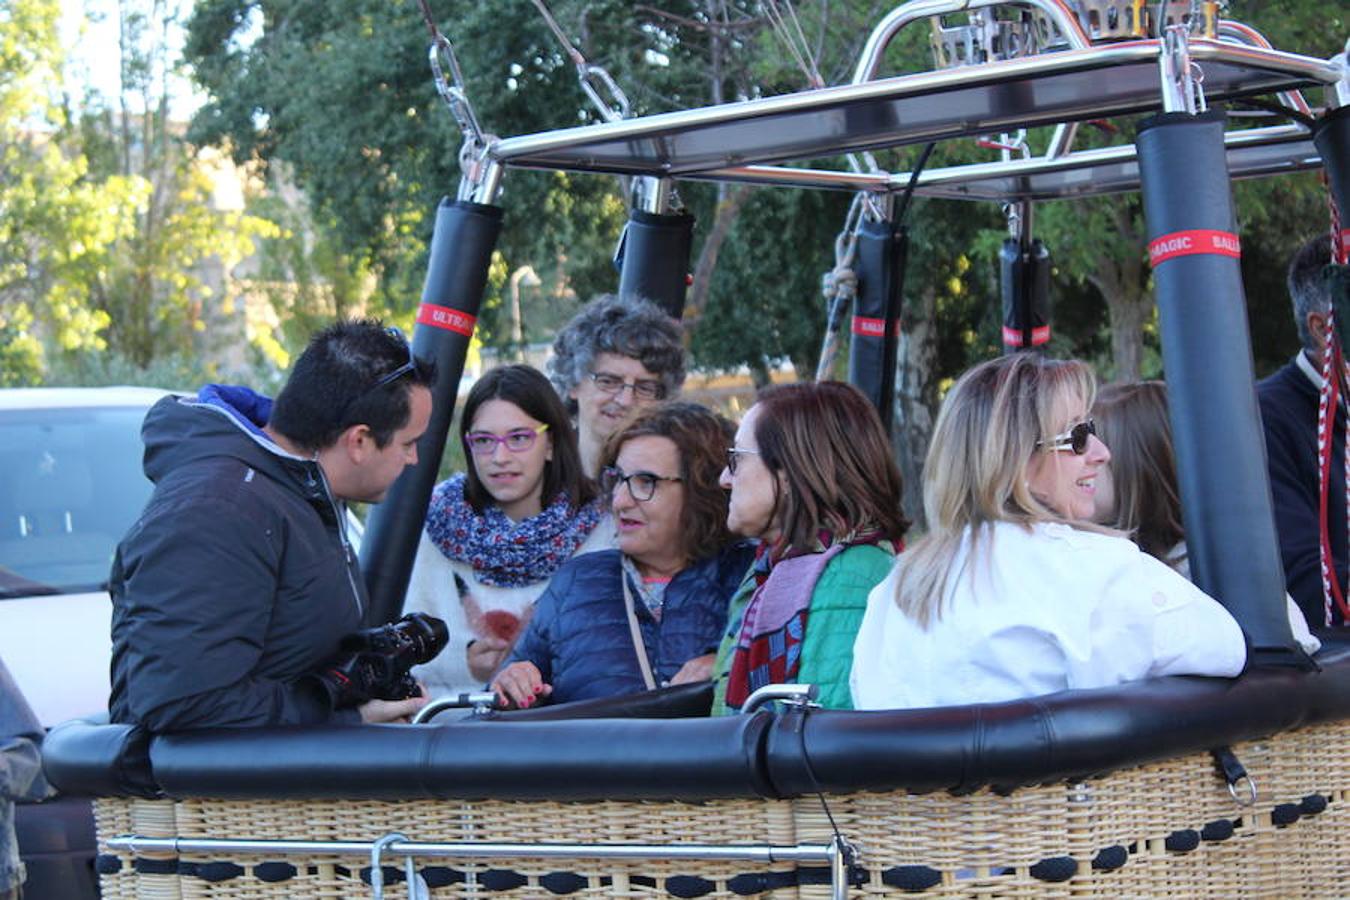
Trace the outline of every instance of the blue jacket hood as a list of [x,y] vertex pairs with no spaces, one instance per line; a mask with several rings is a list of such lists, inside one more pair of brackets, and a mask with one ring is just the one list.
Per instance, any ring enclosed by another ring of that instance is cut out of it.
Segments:
[[270,418],[273,404],[271,399],[244,387],[210,384],[200,389],[196,397],[172,396],[160,400],[149,410],[142,426],[144,447],[144,472],[155,483],[170,472],[203,459],[221,456],[235,458],[274,477],[294,477],[297,465],[313,465],[312,461],[297,457],[282,449],[262,430]]

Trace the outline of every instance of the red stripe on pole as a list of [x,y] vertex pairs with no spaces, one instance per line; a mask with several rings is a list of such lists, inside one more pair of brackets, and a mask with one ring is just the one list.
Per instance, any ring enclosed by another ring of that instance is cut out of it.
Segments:
[[[875,318],[859,316],[853,316],[851,328],[853,334],[870,337],[885,337],[885,320],[881,318]],[[901,331],[900,319],[896,319],[893,326],[893,333],[898,336]]]
[[[1007,346],[1017,347],[1023,345],[1022,330],[1005,326],[1002,330],[1003,343]],[[1032,331],[1032,346],[1039,346],[1049,342],[1051,335],[1051,329],[1049,325],[1036,327]]]
[[1343,259],[1350,257],[1350,229],[1341,229],[1338,234],[1340,249],[1340,258]]
[[1240,256],[1240,241],[1238,235],[1225,231],[1202,229],[1173,232],[1159,237],[1150,242],[1148,249],[1150,264],[1155,267],[1165,261],[1175,257],[1200,254],[1207,255],[1218,255],[1236,258]]
[[450,308],[427,303],[422,303],[419,307],[416,322],[420,324],[443,329],[472,338],[477,318],[466,313]]

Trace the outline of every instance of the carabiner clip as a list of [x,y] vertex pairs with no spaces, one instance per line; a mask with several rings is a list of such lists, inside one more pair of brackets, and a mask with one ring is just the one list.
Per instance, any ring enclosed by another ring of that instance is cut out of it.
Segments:
[[[580,86],[605,121],[610,123],[628,118],[630,111],[630,103],[625,93],[603,67],[585,62],[578,62],[577,67]],[[602,97],[593,84],[593,80],[608,93],[613,105]]]

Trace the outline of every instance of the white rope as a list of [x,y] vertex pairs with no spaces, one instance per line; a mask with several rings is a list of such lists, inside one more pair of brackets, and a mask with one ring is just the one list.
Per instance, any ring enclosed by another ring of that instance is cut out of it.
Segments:
[[811,54],[809,44],[790,0],[783,0],[783,4],[787,9],[786,15],[780,7],[777,0],[762,0],[760,5],[769,21],[774,32],[781,40],[807,79],[809,85],[813,88],[823,87],[825,83]]
[[842,228],[835,240],[835,266],[822,276],[822,293],[827,302],[827,326],[823,340],[815,376],[815,381],[828,380],[832,375],[838,353],[840,331],[846,307],[856,298],[858,282],[856,271],[853,267],[856,254],[857,232],[861,224],[865,206],[865,196],[859,192],[854,197]]

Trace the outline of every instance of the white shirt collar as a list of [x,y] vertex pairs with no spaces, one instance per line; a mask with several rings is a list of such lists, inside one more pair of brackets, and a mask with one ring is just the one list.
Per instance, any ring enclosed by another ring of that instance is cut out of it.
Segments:
[[1311,382],[1316,389],[1320,392],[1324,385],[1325,381],[1321,372],[1317,370],[1309,359],[1307,353],[1301,350],[1297,354],[1295,360],[1297,366]]

